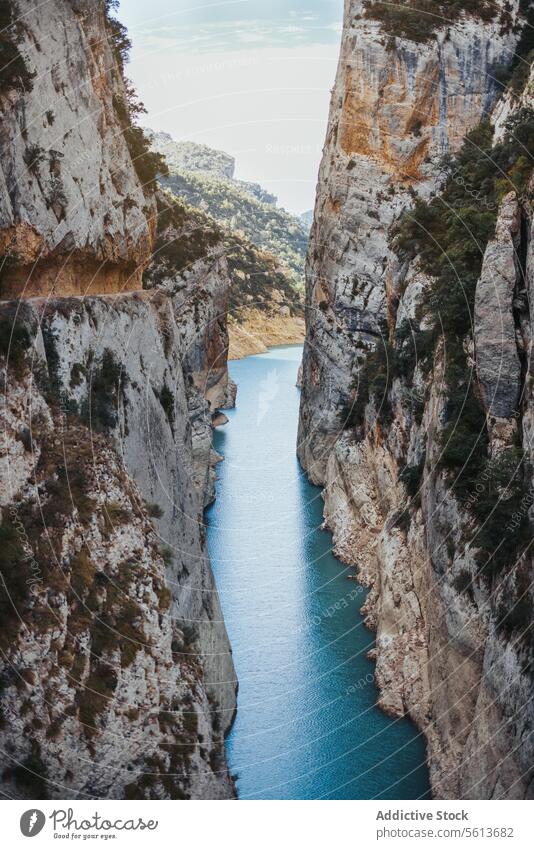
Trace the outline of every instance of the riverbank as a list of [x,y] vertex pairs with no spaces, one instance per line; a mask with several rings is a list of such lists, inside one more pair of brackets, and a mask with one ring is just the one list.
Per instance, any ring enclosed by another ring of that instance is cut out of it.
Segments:
[[266,353],[270,347],[286,345],[304,344],[305,326],[304,318],[299,316],[286,315],[279,313],[271,315],[257,309],[247,309],[240,313],[239,322],[229,317],[228,327],[229,335],[229,360],[238,360],[253,355]]
[[215,433],[215,449],[226,458],[218,467],[217,500],[207,512],[209,550],[240,684],[237,716],[226,742],[227,757],[241,799],[425,799],[429,790],[424,741],[411,721],[387,717],[377,706],[378,695],[374,681],[375,664],[366,656],[375,643],[359,612],[368,592],[356,581],[347,579],[350,571],[332,555],[332,535],[322,530],[323,506],[320,489],[308,481],[295,456],[300,391],[295,386],[302,347],[281,347],[232,363],[229,371],[239,387],[237,408],[227,411],[230,425]]

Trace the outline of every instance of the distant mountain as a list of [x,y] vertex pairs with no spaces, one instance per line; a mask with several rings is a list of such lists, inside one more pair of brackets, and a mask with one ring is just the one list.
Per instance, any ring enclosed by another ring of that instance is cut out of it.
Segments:
[[194,142],[176,142],[166,133],[156,133],[146,130],[154,150],[165,155],[170,175],[160,178],[161,184],[172,191],[186,203],[206,213],[217,222],[262,251],[267,252],[296,288],[302,292],[304,280],[304,267],[308,238],[307,229],[298,217],[277,206],[277,199],[258,184],[234,180],[235,164],[234,158],[225,153]]
[[[176,142],[167,134],[145,130],[153,151],[164,155],[169,172],[167,176],[160,175],[159,180],[166,192],[160,200],[164,207],[159,213],[179,223],[175,229],[179,233],[181,219],[196,223],[196,231],[205,234],[208,241],[222,237],[231,281],[228,304],[228,325],[230,341],[230,359],[266,351],[266,346],[301,342],[304,337],[303,303],[304,297],[304,266],[308,236],[307,231],[299,219],[277,206],[277,199],[258,184],[235,180],[235,159],[224,152],[191,142]],[[165,273],[166,262],[187,261],[197,248],[195,240],[165,235],[158,246],[159,267],[149,280],[154,286]]]
[[277,197],[268,192],[259,183],[238,180],[234,178],[235,168],[235,158],[228,154],[205,145],[189,141],[175,141],[170,134],[163,132],[156,132],[147,128],[144,133],[149,139],[153,149],[164,156],[170,169],[181,172],[199,172],[217,178],[228,179],[236,186],[255,197],[263,203],[277,205]]
[[147,127],[145,134],[150,141],[152,148],[163,154],[166,159],[169,168],[188,171],[198,171],[218,177],[233,179],[235,170],[235,158],[224,152],[211,148],[206,145],[187,141],[176,142],[169,133],[161,132],[155,132]]
[[310,210],[303,213],[298,216],[300,221],[308,233],[311,228],[313,222],[314,210]]

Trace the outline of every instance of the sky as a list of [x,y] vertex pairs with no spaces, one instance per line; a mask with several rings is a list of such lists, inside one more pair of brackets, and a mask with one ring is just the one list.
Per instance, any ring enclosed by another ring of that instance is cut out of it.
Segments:
[[134,46],[126,73],[133,82],[148,112],[141,122],[157,131],[169,132],[175,139],[202,142],[236,157],[236,178],[258,182],[278,197],[281,206],[298,214],[313,208],[318,168],[326,130],[330,93],[336,73],[344,0],[172,0],[121,0],[118,16],[127,27]]

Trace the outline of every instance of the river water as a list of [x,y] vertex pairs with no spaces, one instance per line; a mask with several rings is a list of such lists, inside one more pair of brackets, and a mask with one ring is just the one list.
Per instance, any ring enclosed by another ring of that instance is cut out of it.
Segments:
[[375,707],[377,693],[373,680],[373,665],[365,656],[373,644],[373,636],[365,627],[359,611],[366,593],[331,554],[331,535],[321,529],[323,506],[319,488],[309,484],[295,456],[300,391],[295,386],[302,347],[289,346],[231,363],[230,371],[239,388],[236,409],[228,413],[230,423],[215,433],[215,447],[226,459],[218,468],[217,500],[207,513],[209,550],[231,643],[240,686],[236,721],[227,740],[227,755],[231,772],[238,775],[237,786],[240,799],[418,799],[429,794],[424,741],[409,720],[393,720]]

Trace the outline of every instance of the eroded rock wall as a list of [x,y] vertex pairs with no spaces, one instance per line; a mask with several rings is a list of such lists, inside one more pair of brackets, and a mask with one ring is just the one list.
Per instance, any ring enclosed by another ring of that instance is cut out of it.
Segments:
[[[187,796],[209,798],[232,795],[221,741],[234,716],[236,686],[231,654],[206,551],[203,508],[210,499],[215,456],[211,449],[211,411],[228,401],[227,334],[218,309],[225,304],[225,260],[216,253],[193,267],[174,293],[161,289],[135,295],[3,303],[3,318],[29,341],[27,349],[13,351],[5,363],[3,421],[4,532],[13,531],[28,575],[15,608],[22,622],[14,624],[5,647],[3,716],[14,716],[25,705],[20,721],[4,726],[4,746],[15,766],[37,755],[47,792],[58,797]],[[24,790],[24,769],[4,774],[4,785]],[[29,677],[24,696],[20,691],[22,666]],[[39,581],[31,585],[32,563]]]
[[[428,43],[416,43],[400,38],[389,39],[378,22],[364,18],[365,2],[346,0],[340,59],[331,102],[326,142],[320,170],[315,212],[307,265],[307,344],[305,350],[305,366],[308,378],[304,383],[299,454],[315,483],[324,480],[327,457],[338,427],[337,410],[349,397],[352,378],[364,356],[387,332],[387,321],[395,315],[399,296],[399,267],[389,247],[390,228],[403,209],[412,203],[414,191],[425,197],[440,181],[439,157],[459,147],[466,133],[490,110],[497,96],[496,69],[511,63],[519,34],[512,29],[503,28],[499,17],[489,24],[472,17],[441,28]],[[510,4],[515,20],[519,3]]]
[[[426,736],[433,794],[439,798],[532,798],[532,730],[534,723],[532,668],[532,562],[527,548],[514,542],[530,506],[531,455],[530,342],[531,192],[506,194],[499,207],[494,234],[486,246],[474,301],[472,332],[460,341],[459,351],[467,363],[466,399],[471,387],[484,415],[475,449],[490,470],[522,453],[525,496],[497,532],[513,554],[504,569],[484,562],[481,551],[488,523],[477,522],[473,504],[491,491],[491,473],[476,490],[461,492],[442,459],[452,429],[447,338],[437,343],[431,363],[417,351],[408,378],[398,366],[404,352],[401,332],[407,323],[414,338],[421,339],[429,327],[419,311],[433,279],[418,261],[400,258],[391,248],[392,227],[417,195],[427,199],[440,190],[444,176],[438,164],[441,153],[458,149],[466,132],[482,118],[492,116],[499,140],[510,117],[532,104],[528,82],[522,93],[496,104],[495,66],[509,64],[521,29],[504,26],[499,15],[490,21],[467,17],[439,29],[427,44],[387,36],[379,22],[366,19],[364,3],[346,2],[340,62],[332,100],[328,135],[321,167],[307,273],[307,336],[304,359],[298,456],[313,481],[324,485],[325,519],[333,533],[336,552],[371,589],[365,607],[368,625],[376,632],[376,674],[381,706],[393,716],[410,715]],[[509,496],[505,485],[494,483],[494,508]],[[372,357],[378,365],[369,378]]]
[[236,795],[226,767],[223,740],[235,714],[236,676],[205,544],[204,508],[214,497],[215,464],[221,459],[212,449],[212,424],[219,408],[233,404],[236,393],[227,373],[228,336],[226,322],[229,276],[221,238],[180,204],[157,194],[152,180],[155,167],[131,122],[136,97],[122,75],[128,34],[110,16],[109,3],[55,0],[43,7],[22,0],[10,4],[13,22],[3,37],[13,54],[12,70],[1,71],[0,182],[0,342],[2,443],[1,447],[0,608],[3,622],[0,670],[0,734],[4,753],[0,781],[3,793],[20,798],[228,798]]
[[156,224],[154,196],[138,174],[124,134],[128,94],[122,75],[121,60],[113,44],[104,2],[53,0],[42,7],[26,0],[11,2],[13,23],[8,35],[26,68],[23,82],[5,83],[3,74],[0,90],[0,252],[3,256],[0,284],[0,297],[110,293],[141,288],[142,271],[149,261]]

